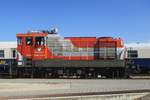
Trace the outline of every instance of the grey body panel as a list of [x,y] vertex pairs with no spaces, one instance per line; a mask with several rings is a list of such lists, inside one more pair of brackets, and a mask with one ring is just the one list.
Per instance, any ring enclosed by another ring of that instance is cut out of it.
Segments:
[[116,68],[117,67],[124,68],[125,66],[125,60],[95,60],[91,61],[83,60],[35,60],[37,61],[33,61],[33,66],[38,67],[96,67],[101,68],[106,67],[110,68],[112,67]]

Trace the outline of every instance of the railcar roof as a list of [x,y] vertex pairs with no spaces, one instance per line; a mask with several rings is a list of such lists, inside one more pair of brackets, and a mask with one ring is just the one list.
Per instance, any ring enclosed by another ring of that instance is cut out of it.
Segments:
[[5,48],[16,48],[17,46],[17,42],[15,41],[0,41],[0,49]]
[[128,43],[124,45],[128,48],[132,47],[133,48],[150,48],[150,42],[145,42],[147,43]]

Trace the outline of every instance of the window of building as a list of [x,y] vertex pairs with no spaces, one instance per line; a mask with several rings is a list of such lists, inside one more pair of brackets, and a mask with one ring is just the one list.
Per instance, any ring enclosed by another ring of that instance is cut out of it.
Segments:
[[0,50],[0,57],[4,57],[4,50]]
[[138,56],[138,51],[136,50],[128,50],[128,58],[137,58]]

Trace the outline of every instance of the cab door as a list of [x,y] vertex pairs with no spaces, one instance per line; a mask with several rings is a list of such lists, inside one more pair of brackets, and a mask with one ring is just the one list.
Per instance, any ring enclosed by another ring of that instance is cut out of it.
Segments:
[[33,55],[33,45],[34,47],[33,37],[26,37],[25,40],[25,46],[26,44],[25,48],[22,48],[26,51],[24,52],[27,58],[31,59]]

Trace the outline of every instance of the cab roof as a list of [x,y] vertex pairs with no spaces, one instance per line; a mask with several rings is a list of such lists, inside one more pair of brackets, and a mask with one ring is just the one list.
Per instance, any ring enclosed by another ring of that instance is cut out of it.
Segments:
[[20,33],[15,36],[19,37],[34,37],[47,36],[49,34],[40,32],[36,33],[38,32],[34,32],[30,33],[27,33],[23,34],[25,33]]

